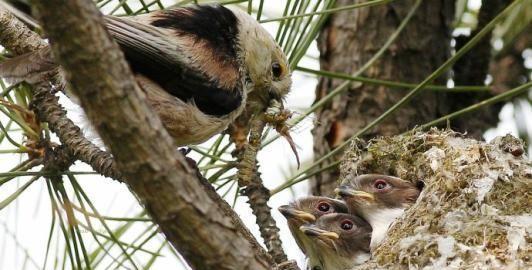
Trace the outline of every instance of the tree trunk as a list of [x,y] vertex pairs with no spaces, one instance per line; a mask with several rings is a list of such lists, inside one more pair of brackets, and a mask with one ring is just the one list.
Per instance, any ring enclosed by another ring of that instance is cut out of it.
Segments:
[[[423,1],[414,16],[403,31],[382,57],[365,72],[367,77],[403,82],[418,83],[438,67],[449,57],[451,34],[450,24],[454,14],[454,1]],[[321,32],[318,43],[321,54],[320,59],[321,69],[329,71],[352,74],[367,62],[383,45],[399,25],[414,4],[413,0],[404,0],[385,5],[342,12],[332,15],[328,23]],[[314,152],[317,159],[333,149],[384,112],[405,95],[407,91],[381,86],[364,85],[360,87],[354,86],[338,96],[316,113],[316,124],[313,131],[314,139]],[[425,123],[439,116],[445,107],[444,94],[426,91],[410,102],[365,136],[369,138],[378,135],[393,135],[412,128],[417,124]],[[338,170],[331,170],[322,173],[311,181],[313,194],[331,195],[334,188],[337,184]],[[316,100],[320,99],[342,82],[342,80],[322,78],[319,82],[316,93]],[[339,0],[337,6],[350,5],[353,1]],[[445,77],[435,83],[445,84]]]
[[[491,34],[489,34],[473,49],[456,62],[453,68],[453,80],[456,85],[483,85],[487,77],[491,59],[492,46],[490,42],[491,38]],[[459,117],[451,122],[451,127],[456,130],[463,132],[467,132],[469,136],[477,139],[481,139],[484,131],[493,126],[498,122],[498,114],[502,106],[502,103],[482,108],[465,117]],[[458,50],[483,28],[490,21],[512,1],[504,0],[494,0],[490,1],[485,1],[480,10],[478,16],[478,21],[476,29],[468,36],[459,36],[455,38],[456,42],[456,50]],[[476,93],[450,93],[448,97],[448,104],[450,112],[455,111],[479,102],[490,97],[492,93]]]
[[425,186],[416,203],[403,214],[391,227],[383,243],[374,251],[371,261],[354,269],[405,269],[409,268],[444,269],[530,269],[531,235],[532,221],[530,213],[532,206],[532,162],[525,156],[522,141],[511,136],[499,137],[488,143],[465,138],[461,134],[450,131],[432,130],[426,133],[419,133],[372,140],[370,144],[353,144],[347,152],[341,168],[341,179],[348,179],[354,175],[369,173],[382,173],[395,175],[409,181],[424,180]]

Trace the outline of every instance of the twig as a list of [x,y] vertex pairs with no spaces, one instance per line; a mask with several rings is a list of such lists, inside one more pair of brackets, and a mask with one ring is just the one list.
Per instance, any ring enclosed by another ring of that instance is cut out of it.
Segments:
[[[76,158],[88,164],[96,171],[103,175],[120,181],[121,176],[114,163],[111,155],[107,152],[103,151],[86,139],[79,128],[71,120],[66,117],[66,112],[59,103],[57,97],[53,95],[49,85],[43,84],[34,88],[35,94],[34,99],[32,102],[35,110],[41,121],[48,122],[51,130],[58,135],[60,141],[70,149]],[[40,36],[28,28],[8,11],[0,6],[0,44],[9,50],[18,55],[44,48],[48,45]]]
[[256,217],[256,223],[258,224],[261,235],[270,254],[277,264],[284,265],[282,269],[298,269],[296,262],[287,262],[287,257],[282,248],[282,244],[279,234],[279,229],[271,214],[271,209],[267,204],[270,198],[270,191],[265,187],[258,171],[257,158],[258,150],[260,149],[262,134],[265,127],[266,123],[262,116],[258,116],[253,119],[250,124],[249,141],[245,144],[243,149],[239,156],[239,160],[237,177],[239,186],[242,190],[243,194],[247,196],[249,200],[248,202],[253,213]]
[[48,122],[51,130],[58,136],[60,141],[70,149],[76,158],[90,165],[96,172],[122,182],[122,176],[117,168],[112,156],[107,152],[102,150],[85,138],[80,128],[76,125],[66,116],[66,112],[62,106],[58,103],[58,97],[53,94],[49,86],[43,83],[34,87],[34,97],[32,104],[41,121]]
[[12,15],[9,11],[2,6],[0,6],[0,44],[17,55],[27,53],[46,47],[47,43],[37,34],[26,27],[27,26]]
[[503,101],[507,100],[513,97],[528,92],[532,87],[532,81],[527,83],[520,86],[479,102],[462,109],[441,117],[430,122],[422,125],[419,129],[425,129],[455,118],[471,112],[476,111],[480,108],[497,103]]

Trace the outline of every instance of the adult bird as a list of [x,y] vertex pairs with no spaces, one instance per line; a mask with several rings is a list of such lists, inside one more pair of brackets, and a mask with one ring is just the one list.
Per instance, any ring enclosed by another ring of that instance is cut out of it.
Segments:
[[349,211],[349,213],[358,215],[364,218],[372,226],[372,234],[370,246],[372,250],[383,241],[391,224],[395,219],[403,214],[404,210],[411,206],[417,199],[423,186],[421,181],[414,183],[393,176],[374,174],[367,174],[358,176],[353,179],[346,179],[335,192],[345,201]]
[[287,205],[280,206],[278,209],[285,217],[290,231],[301,250],[309,257],[315,252],[312,241],[309,237],[299,230],[300,226],[309,223],[314,223],[317,219],[326,214],[337,213],[347,213],[348,209],[344,202],[327,197],[315,196],[310,196],[301,198]]
[[300,230],[311,239],[316,247],[316,254],[309,258],[309,265],[311,270],[347,270],[365,262],[370,258],[370,248],[369,248],[371,233],[371,227],[366,221],[359,217],[354,215],[342,213],[335,213],[322,216],[313,224],[306,224],[301,226]]
[[[231,9],[218,5],[198,5],[194,6],[155,11],[147,14],[129,17],[104,16],[109,32],[120,46],[131,68],[140,87],[145,93],[147,101],[160,117],[165,127],[178,146],[200,143],[221,132],[245,110],[256,111],[264,110],[273,100],[280,102],[290,89],[291,83],[291,76],[286,57],[269,33],[254,19],[246,13],[238,9]],[[54,63],[50,48],[45,49],[7,60],[0,64],[0,77],[6,78],[13,83],[24,81],[34,83],[48,79],[53,74],[61,74],[60,68]],[[58,87],[63,89],[64,85],[60,79]]]

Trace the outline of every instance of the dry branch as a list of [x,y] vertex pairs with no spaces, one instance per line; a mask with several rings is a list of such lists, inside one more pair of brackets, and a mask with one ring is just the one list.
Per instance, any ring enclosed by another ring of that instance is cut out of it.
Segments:
[[0,7],[0,44],[17,55],[28,53],[47,46],[46,42],[37,34],[27,28],[26,25],[14,17],[14,15],[7,11],[4,7]]
[[237,176],[239,188],[241,188],[244,194],[249,198],[248,202],[253,213],[256,217],[256,222],[259,227],[261,235],[270,254],[276,263],[284,265],[282,269],[290,269],[294,270],[299,269],[297,265],[294,261],[287,261],[287,257],[283,250],[277,225],[271,214],[271,209],[267,204],[270,198],[270,191],[264,186],[259,171],[258,173],[257,155],[261,145],[262,134],[265,127],[266,123],[261,115],[252,119],[249,129],[249,139],[247,143],[244,143],[239,154],[238,172]]
[[[88,164],[96,171],[103,175],[118,180],[122,179],[110,154],[100,149],[84,137],[79,127],[66,117],[66,112],[62,106],[58,103],[58,99],[52,92],[50,84],[44,83],[34,88],[34,98],[32,101],[32,106],[38,116],[40,121],[49,123],[50,129],[57,134],[62,144],[66,146],[68,151],[72,153],[74,157]],[[46,47],[47,44],[39,35],[32,31],[10,13],[2,7],[0,7],[0,44],[12,52],[18,55],[31,52]]]

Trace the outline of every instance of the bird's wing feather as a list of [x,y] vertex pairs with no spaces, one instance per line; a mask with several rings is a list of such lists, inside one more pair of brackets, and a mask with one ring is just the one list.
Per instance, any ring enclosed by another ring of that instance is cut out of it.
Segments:
[[169,34],[153,26],[138,22],[130,18],[109,17],[105,18],[109,31],[121,47],[134,71],[144,75],[160,85],[169,93],[185,101],[193,101],[200,110],[209,115],[221,116],[236,110],[242,103],[242,89],[226,89],[220,86],[203,72],[193,66],[190,57],[176,42],[177,35],[169,38]]
[[140,58],[144,61],[148,61],[170,70],[179,71],[187,70],[187,60],[183,52],[177,45],[172,43],[168,38],[166,34],[155,27],[141,23],[136,22],[132,19],[107,16],[106,21],[108,30],[126,53],[134,52],[136,55],[127,55],[130,57]]
[[8,83],[13,84],[19,83],[25,81],[32,84],[47,80],[50,71],[54,71],[57,66],[53,61],[51,51],[49,47],[47,47],[36,51],[2,61],[0,64],[0,77],[4,78]]

